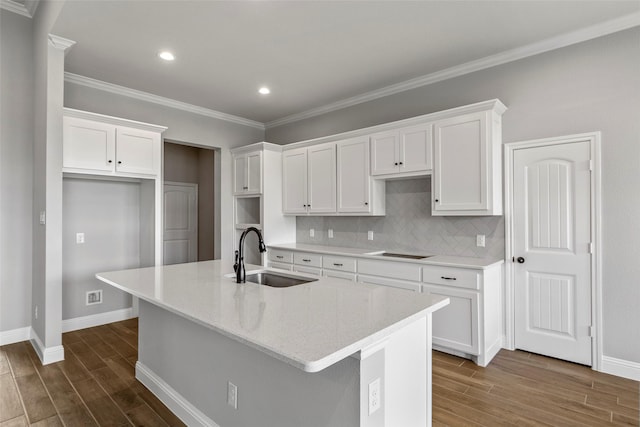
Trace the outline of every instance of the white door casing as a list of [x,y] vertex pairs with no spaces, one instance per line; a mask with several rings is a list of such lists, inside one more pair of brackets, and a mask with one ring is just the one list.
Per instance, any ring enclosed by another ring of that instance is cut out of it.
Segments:
[[170,182],[165,182],[164,186],[163,233],[163,265],[197,261],[197,203],[198,191],[197,184]]
[[506,262],[507,348],[518,348],[592,366],[597,370],[602,353],[599,337],[601,328],[598,236],[599,188],[599,134],[595,133],[509,144],[505,149],[507,202],[506,229]]

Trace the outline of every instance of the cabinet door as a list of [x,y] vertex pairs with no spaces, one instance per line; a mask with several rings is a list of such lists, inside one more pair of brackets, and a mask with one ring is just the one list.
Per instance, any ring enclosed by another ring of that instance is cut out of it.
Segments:
[[158,175],[160,167],[160,139],[158,134],[141,130],[118,127],[116,131],[116,172],[150,175]]
[[398,173],[399,169],[398,161],[399,157],[399,142],[398,144],[399,135],[397,131],[392,131],[375,134],[370,136],[371,146],[371,175],[380,175]]
[[336,213],[336,143],[328,143],[310,147],[308,151],[308,213]]
[[398,280],[390,279],[381,277],[373,276],[368,276],[360,274],[357,277],[357,281],[360,283],[372,284],[397,288],[416,292],[420,292],[421,288],[421,284]]
[[461,211],[484,210],[488,208],[487,134],[486,117],[485,113],[475,113],[440,121],[434,124],[435,137],[434,142],[434,173],[432,181],[433,191],[433,215],[439,215],[438,211]]
[[249,193],[262,193],[262,152],[256,152],[254,153],[249,153],[247,156],[247,180],[246,191]]
[[450,304],[433,313],[433,343],[441,346],[475,355],[479,354],[478,336],[479,326],[478,307],[479,301],[477,292],[465,291],[438,286],[423,285],[423,291],[436,295],[450,298]]
[[115,126],[87,120],[70,117],[64,117],[63,122],[63,168],[80,169],[110,173],[114,171],[115,161]]
[[337,172],[338,190],[337,188],[338,206],[338,212],[367,213],[371,211],[370,199],[371,183],[371,179],[369,170],[370,166],[369,142],[367,137],[348,140],[337,142],[337,162],[338,160]]
[[306,214],[307,210],[307,148],[302,148],[283,152],[283,213],[288,214]]
[[234,194],[241,194],[245,193],[248,189],[247,182],[247,155],[239,155],[234,157],[234,163],[233,161],[234,171]]
[[400,172],[408,172],[425,171],[433,169],[432,162],[432,125],[429,124],[406,128],[400,130],[400,153],[399,160]]

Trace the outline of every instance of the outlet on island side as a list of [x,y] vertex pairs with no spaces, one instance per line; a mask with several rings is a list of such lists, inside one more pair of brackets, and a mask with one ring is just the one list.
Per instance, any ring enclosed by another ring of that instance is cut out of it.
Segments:
[[237,409],[237,402],[238,404],[237,397],[237,386],[231,382],[229,380],[228,384],[227,397],[227,404],[235,409]]
[[91,291],[86,292],[86,305],[90,305],[101,304],[102,302],[102,290],[95,290]]
[[380,378],[377,378],[368,385],[368,392],[369,396],[368,401],[368,414],[371,415],[381,408],[381,395]]

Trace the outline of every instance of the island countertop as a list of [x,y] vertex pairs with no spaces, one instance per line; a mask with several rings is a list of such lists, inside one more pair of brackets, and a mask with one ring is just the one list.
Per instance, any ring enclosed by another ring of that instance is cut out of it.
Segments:
[[[99,273],[95,275],[98,279],[143,300],[161,307],[270,355],[307,372],[317,372],[387,337],[407,325],[448,304],[448,298],[392,288],[323,277],[309,283],[285,288],[277,288],[251,283],[237,284],[229,274],[233,272],[231,264],[218,260]],[[252,265],[246,265],[247,274],[264,268]],[[306,276],[296,272],[294,276]]]

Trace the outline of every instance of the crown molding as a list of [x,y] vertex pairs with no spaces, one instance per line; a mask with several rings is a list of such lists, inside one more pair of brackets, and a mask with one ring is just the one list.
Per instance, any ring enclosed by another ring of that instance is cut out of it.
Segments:
[[456,66],[385,87],[319,107],[284,117],[265,124],[266,129],[280,126],[327,113],[420,87],[471,73],[568,46],[635,27],[640,26],[640,12],[636,12],[615,19],[517,48],[508,50],[503,52]]
[[31,17],[35,16],[35,14],[40,2],[40,0],[26,0],[25,2],[25,6],[27,10]]
[[65,72],[65,82],[92,88],[152,103],[193,113],[221,120],[255,128],[261,130],[266,130],[263,123],[241,117],[228,114],[217,111],[178,101],[168,98],[137,90],[83,76],[67,72]]
[[[33,15],[27,7],[21,3],[11,0],[0,0],[0,9],[4,9],[32,19]],[[35,7],[34,10],[35,13]]]

